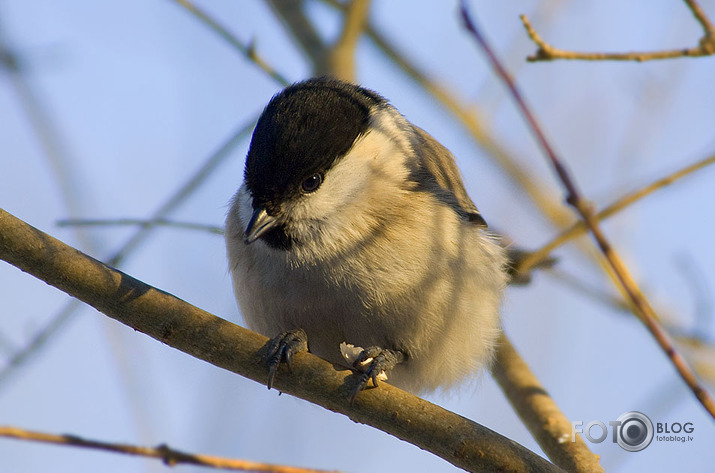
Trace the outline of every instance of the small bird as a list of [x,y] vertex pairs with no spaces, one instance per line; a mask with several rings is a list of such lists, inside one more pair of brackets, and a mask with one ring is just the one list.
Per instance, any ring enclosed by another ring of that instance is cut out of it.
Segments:
[[323,76],[294,84],[272,97],[256,124],[246,161],[243,182],[233,198],[226,221],[226,246],[235,294],[242,315],[250,328],[271,338],[267,354],[269,390],[281,362],[289,365],[292,355],[307,350],[331,362],[355,369],[360,373],[350,401],[372,380],[376,387],[379,379],[417,394],[450,387],[489,364],[500,328],[499,305],[507,281],[505,253],[466,191],[452,154],[422,129],[410,123],[382,96],[366,88]]

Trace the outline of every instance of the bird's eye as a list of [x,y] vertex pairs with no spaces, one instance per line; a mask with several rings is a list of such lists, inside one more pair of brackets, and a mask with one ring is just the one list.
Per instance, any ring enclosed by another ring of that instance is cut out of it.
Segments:
[[317,173],[312,175],[304,180],[301,185],[301,188],[304,193],[311,193],[315,191],[319,188],[322,183],[323,179],[322,174]]

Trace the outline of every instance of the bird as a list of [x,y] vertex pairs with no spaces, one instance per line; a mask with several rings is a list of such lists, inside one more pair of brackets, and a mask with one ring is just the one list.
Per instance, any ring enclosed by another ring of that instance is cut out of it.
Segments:
[[266,348],[269,390],[282,363],[289,366],[293,355],[307,350],[337,365],[355,370],[359,376],[350,394],[351,401],[372,382],[377,388],[379,379],[418,395],[451,388],[489,366],[501,328],[500,305],[508,278],[506,253],[467,193],[453,154],[426,132],[406,119],[389,101],[370,89],[331,77],[318,77],[291,84],[271,98],[255,126],[246,159],[242,183],[230,202],[225,225],[226,248],[233,287],[240,312],[249,328],[270,338]]

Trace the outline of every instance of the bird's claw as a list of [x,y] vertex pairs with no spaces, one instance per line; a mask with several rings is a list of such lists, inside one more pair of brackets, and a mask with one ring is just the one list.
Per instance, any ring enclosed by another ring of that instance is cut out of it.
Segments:
[[304,330],[300,329],[295,329],[284,332],[269,341],[264,361],[268,363],[269,370],[267,382],[267,386],[269,390],[272,388],[276,372],[281,363],[284,362],[291,371],[291,360],[293,355],[308,350],[308,337]]
[[378,379],[397,365],[405,360],[405,355],[400,351],[385,349],[376,346],[372,346],[363,350],[353,363],[353,367],[361,372],[357,384],[351,393],[350,398],[350,404],[352,404],[359,392],[366,388],[369,381],[372,380],[374,387],[378,387]]

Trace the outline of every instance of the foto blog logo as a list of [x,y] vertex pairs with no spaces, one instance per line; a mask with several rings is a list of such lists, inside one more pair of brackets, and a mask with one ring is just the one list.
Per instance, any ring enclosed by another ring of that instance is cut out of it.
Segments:
[[[690,434],[695,430],[692,422],[681,423],[677,422],[671,424],[658,422],[655,429],[653,423],[649,417],[639,411],[629,411],[619,416],[617,420],[607,422],[611,428],[611,436],[612,442],[617,444],[626,451],[635,452],[643,450],[650,445],[655,437],[659,441],[684,443],[693,440],[693,436],[680,434]],[[572,442],[576,441],[576,434],[583,434],[591,443],[602,443],[608,436],[608,429],[603,421],[590,421],[584,428],[583,421],[572,421]],[[654,436],[656,434],[668,434]]]

